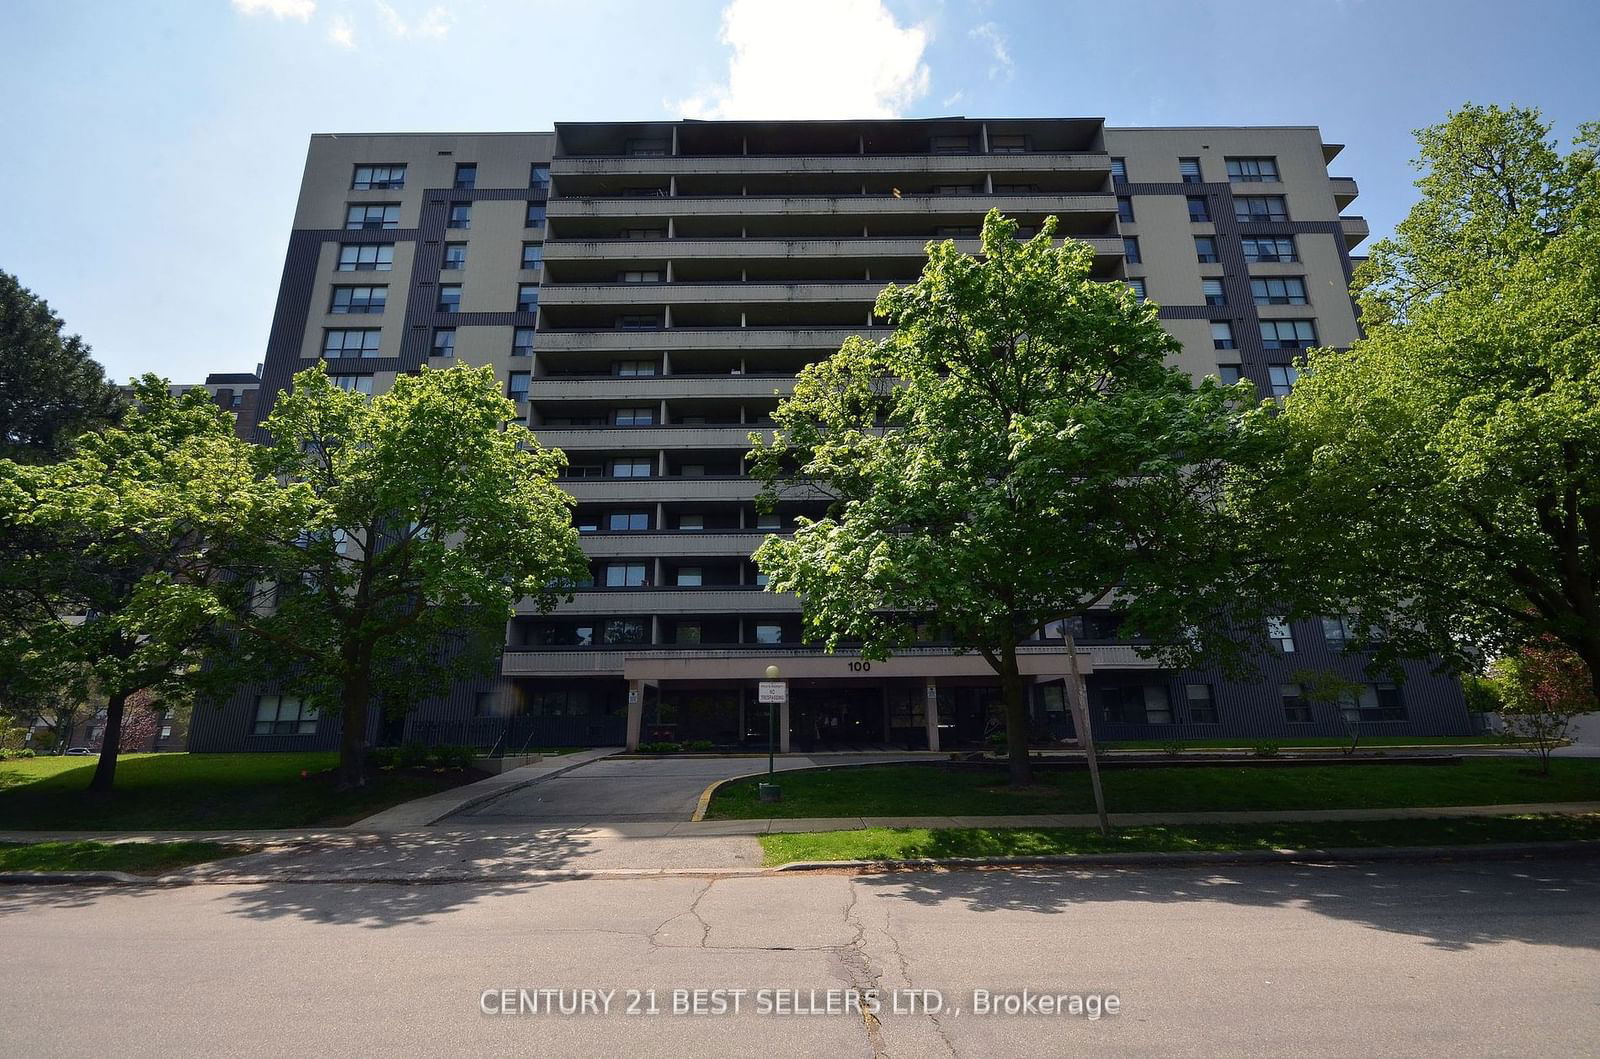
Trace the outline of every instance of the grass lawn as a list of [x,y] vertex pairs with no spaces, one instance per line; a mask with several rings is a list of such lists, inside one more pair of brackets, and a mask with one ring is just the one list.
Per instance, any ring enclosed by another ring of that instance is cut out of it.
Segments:
[[900,860],[925,858],[1031,856],[1036,855],[1135,852],[1218,851],[1456,845],[1510,842],[1600,839],[1600,815],[1525,816],[1268,825],[1208,825],[1122,828],[1105,837],[1093,829],[1028,828],[879,829],[759,835],[768,866],[802,860]]
[[81,842],[0,843],[0,872],[23,871],[115,871],[153,875],[192,865],[251,852],[254,847],[205,842],[136,842],[114,843],[79,841]]
[[[1118,770],[1113,763],[1101,769],[1109,809],[1114,812],[1267,810],[1412,807],[1600,800],[1600,759],[1553,759],[1549,778],[1538,775],[1529,759],[1509,757],[1468,758],[1458,765],[1343,765],[1280,767],[1171,767]],[[1093,812],[1093,800],[1085,770],[1038,770],[1035,787],[1020,792],[1007,789],[1004,769],[952,768],[939,765],[882,765],[780,774],[782,801],[766,805],[757,799],[757,779],[741,780],[717,789],[706,819],[739,819],[859,816],[1004,815]]]
[[119,760],[114,791],[105,799],[91,797],[86,790],[97,760],[91,757],[51,757],[0,762],[0,830],[189,830],[219,828],[267,828],[347,824],[392,805],[480,778],[477,772],[374,771],[366,789],[352,793],[336,792],[328,772],[338,759],[333,752],[264,754],[155,754],[126,756]]
[[[1349,746],[1349,739],[1341,737],[1311,737],[1280,739],[1243,739],[1236,737],[1205,739],[1113,741],[1103,741],[1096,744],[1102,749],[1135,750],[1164,750],[1174,741],[1186,748],[1203,749],[1233,748],[1238,749],[1249,749],[1262,742],[1270,742],[1284,749],[1307,748],[1340,748]],[[1502,746],[1507,742],[1493,733],[1465,736],[1433,736],[1362,737],[1359,749],[1404,747],[1473,746]]]

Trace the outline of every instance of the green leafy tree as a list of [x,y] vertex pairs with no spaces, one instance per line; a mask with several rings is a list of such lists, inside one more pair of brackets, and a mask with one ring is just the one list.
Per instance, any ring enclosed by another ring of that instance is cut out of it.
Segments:
[[70,665],[48,673],[42,660],[23,650],[15,657],[0,656],[0,660],[6,663],[0,677],[0,713],[23,727],[33,730],[35,743],[58,752],[65,752],[74,731],[96,711],[90,700],[88,667],[83,665]]
[[[235,436],[232,420],[198,390],[174,399],[163,380],[147,375],[136,385],[135,400],[119,425],[80,436],[65,458],[50,465],[24,465],[0,459],[0,536],[12,551],[0,568],[0,672],[27,672],[35,685],[53,680],[79,687],[84,678],[107,699],[105,736],[90,790],[107,793],[113,787],[125,706],[137,691],[181,699],[223,692],[241,676],[225,654],[227,616],[243,603],[245,583],[236,572],[252,564],[251,544],[274,526],[295,518],[293,495],[257,472],[253,447]],[[200,664],[213,651],[213,664]]]
[[516,412],[489,369],[455,369],[400,376],[390,391],[371,398],[335,387],[321,365],[296,375],[293,390],[281,396],[265,426],[274,443],[268,452],[273,472],[309,491],[311,505],[298,534],[271,542],[271,583],[263,579],[257,606],[241,618],[241,641],[262,650],[287,684],[321,711],[337,714],[341,725],[340,785],[364,784],[369,710],[375,704],[395,716],[464,675],[480,675],[497,657],[515,602],[526,597],[546,609],[588,570],[571,521],[571,499],[554,481],[566,463],[562,452],[540,448],[527,429],[506,423]]
[[1348,352],[1314,351],[1277,422],[1282,456],[1239,502],[1278,527],[1259,539],[1279,544],[1285,584],[1301,590],[1304,608],[1348,614],[1380,664],[1433,653],[1465,670],[1548,633],[1579,654],[1600,686],[1600,299],[1600,172],[1594,160],[1600,127],[1583,125],[1577,148],[1562,156],[1536,111],[1468,106],[1419,134],[1422,199],[1356,275],[1367,335]]
[[1354,754],[1359,745],[1360,736],[1359,719],[1355,714],[1358,698],[1365,686],[1361,683],[1347,678],[1331,670],[1306,668],[1293,671],[1287,679],[1300,686],[1304,698],[1310,703],[1326,706],[1337,711],[1351,742],[1343,750],[1346,755]]
[[1028,701],[1018,648],[1049,623],[1065,623],[1072,699],[1081,739],[1093,749],[1070,622],[1098,605],[1115,605],[1144,651],[1177,664],[1200,660],[1242,667],[1251,628],[1264,635],[1256,588],[1223,498],[1225,481],[1254,448],[1264,410],[1252,406],[1249,386],[1197,385],[1164,363],[1180,346],[1123,284],[1091,281],[1092,248],[1071,240],[1056,244],[1052,217],[1030,241],[1017,240],[1017,223],[991,211],[984,224],[981,256],[962,255],[951,242],[929,245],[929,261],[917,283],[884,289],[875,308],[896,327],[882,343],[852,337],[833,357],[807,367],[776,414],[778,434],[753,452],[768,504],[789,490],[832,498],[826,518],[800,521],[793,537],[769,537],[754,555],[773,591],[800,594],[807,633],[831,650],[848,641],[875,659],[918,641],[920,625],[959,649],[980,653],[999,678],[1004,700],[1011,783],[1030,783]]
[[15,276],[0,270],[0,457],[31,463],[52,461],[61,457],[74,437],[117,420],[125,403],[119,389],[105,379],[102,367],[90,357],[90,349],[79,336],[62,334],[63,324],[46,302],[22,286]]
[[1499,711],[1506,737],[1538,757],[1542,772],[1548,776],[1551,751],[1564,744],[1572,718],[1600,709],[1586,665],[1571,650],[1548,635],[1491,664],[1488,675],[1499,701]]

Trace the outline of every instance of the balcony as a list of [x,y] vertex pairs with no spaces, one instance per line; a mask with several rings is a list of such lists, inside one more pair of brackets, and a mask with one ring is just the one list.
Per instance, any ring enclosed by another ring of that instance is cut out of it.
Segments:
[[[744,260],[759,259],[785,259],[852,260],[894,258],[925,258],[928,241],[943,241],[937,236],[922,238],[880,237],[773,239],[761,238],[589,239],[555,240],[545,243],[546,261],[588,260],[647,261],[690,258]],[[1097,256],[1121,257],[1124,251],[1121,237],[1077,237],[1093,246]],[[959,250],[972,255],[980,251],[980,241],[975,238],[954,239]]]
[[718,305],[749,302],[776,303],[818,303],[855,302],[870,305],[885,285],[884,281],[849,281],[773,283],[756,282],[546,284],[541,288],[540,301],[545,308],[567,305],[647,306],[670,305]]
[[[776,595],[752,585],[741,586],[697,588],[649,587],[638,588],[579,590],[571,602],[559,604],[552,613],[560,615],[720,614],[749,614],[800,613],[799,597],[791,595]],[[525,599],[517,604],[517,614],[539,614],[538,607]]]
[[586,478],[564,479],[559,482],[560,486],[579,501],[607,502],[672,501],[751,501],[761,492],[762,484],[758,479],[742,477],[679,476],[674,477],[626,478]]
[[769,534],[767,530],[750,529],[741,531],[684,531],[599,534],[583,535],[581,543],[586,554],[596,558],[653,558],[659,556],[687,557],[694,556],[739,557],[748,558]]
[[635,218],[689,215],[711,216],[822,215],[863,216],[897,214],[980,217],[993,207],[1010,216],[1077,213],[1115,216],[1116,202],[1111,194],[964,194],[960,195],[911,195],[773,196],[738,196],[580,197],[551,199],[548,206],[549,219],[609,217]]
[[1345,177],[1329,177],[1330,184],[1337,208],[1341,211],[1347,207],[1357,198],[1359,193],[1357,183],[1353,178]]
[[[742,424],[717,426],[701,425],[629,427],[545,427],[535,424],[530,426],[541,445],[568,451],[597,450],[648,450],[701,448],[750,449],[749,437],[752,432],[770,438],[773,431],[771,425]],[[628,481],[646,481],[650,479],[628,479]]]
[[803,349],[836,350],[852,335],[863,334],[880,338],[889,335],[889,328],[823,327],[722,328],[679,328],[640,330],[607,329],[555,331],[539,330],[536,347],[540,352],[623,351],[657,351],[665,349],[745,350],[754,349]]
[[844,173],[881,174],[931,174],[981,172],[1008,174],[1023,172],[1080,173],[1110,176],[1110,159],[1108,154],[1087,152],[1027,152],[1021,153],[913,154],[686,155],[626,156],[560,156],[551,160],[552,177],[570,176],[713,175],[723,174],[832,175]]
[[678,398],[768,398],[792,393],[795,380],[791,374],[764,375],[723,374],[684,375],[568,377],[537,377],[532,380],[529,395],[533,401],[568,399],[604,401],[673,399]]
[[1363,216],[1345,216],[1339,218],[1347,249],[1353,249],[1369,236],[1369,225]]

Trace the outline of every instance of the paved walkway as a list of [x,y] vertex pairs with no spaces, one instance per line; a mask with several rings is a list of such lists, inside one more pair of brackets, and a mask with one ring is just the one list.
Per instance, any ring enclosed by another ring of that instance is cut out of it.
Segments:
[[354,829],[377,831],[403,831],[431,825],[446,817],[535,784],[544,782],[619,752],[620,748],[611,747],[548,757],[537,763],[516,768],[474,783],[454,788],[388,808],[353,824]]

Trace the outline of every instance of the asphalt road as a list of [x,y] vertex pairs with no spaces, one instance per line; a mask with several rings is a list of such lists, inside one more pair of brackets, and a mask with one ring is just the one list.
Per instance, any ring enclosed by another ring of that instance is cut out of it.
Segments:
[[[689,821],[705,788],[717,780],[766,771],[766,757],[702,758],[603,758],[562,775],[544,780],[448,818],[456,823],[495,824],[521,822],[544,824],[570,824],[608,822]],[[883,754],[856,754],[785,756],[775,762],[779,772],[825,764],[885,762],[920,759],[927,755]]]
[[[1031,1056],[1072,1054],[1194,1056],[1594,1055],[1600,1034],[1600,861],[1552,859],[1487,863],[1102,871],[972,872],[702,879],[594,880],[511,886],[197,886],[167,889],[0,888],[0,994],[8,999],[4,1051],[9,1056],[558,1055],[697,1056]],[[627,993],[616,993],[609,1014],[483,1014],[485,990],[654,989],[658,1014],[626,1014]],[[1116,1016],[979,1015],[972,1002],[974,989],[1117,995]],[[741,1015],[672,1015],[672,989],[747,989]],[[826,990],[881,989],[879,1017],[826,1012]],[[940,990],[944,1008],[937,1016],[889,1011],[891,990]],[[757,1014],[758,989],[791,989],[820,1014]]]

